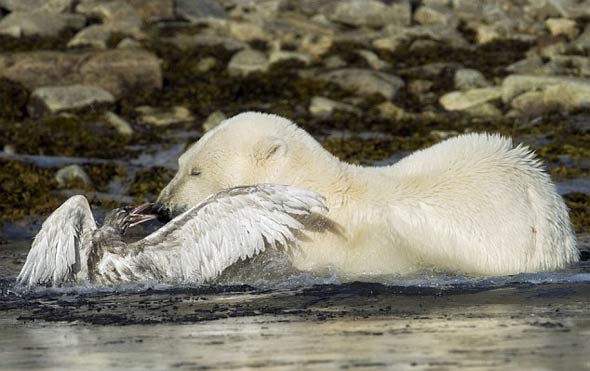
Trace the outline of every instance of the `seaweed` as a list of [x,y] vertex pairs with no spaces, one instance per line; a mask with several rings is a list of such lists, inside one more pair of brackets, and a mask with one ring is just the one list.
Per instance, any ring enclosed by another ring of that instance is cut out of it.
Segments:
[[0,167],[3,169],[0,172],[0,191],[3,195],[0,199],[0,221],[12,221],[20,219],[30,215],[38,215],[47,213],[53,210],[62,202],[63,198],[55,193],[57,189],[57,184],[54,179],[54,175],[51,170],[40,168],[34,165],[24,163],[12,160],[0,160]]

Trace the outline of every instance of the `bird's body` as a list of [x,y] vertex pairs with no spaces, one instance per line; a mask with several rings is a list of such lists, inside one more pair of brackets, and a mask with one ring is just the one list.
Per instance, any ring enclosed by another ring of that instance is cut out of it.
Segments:
[[17,281],[25,285],[59,285],[70,282],[92,281],[101,284],[147,280],[201,283],[215,278],[226,268],[240,260],[254,256],[267,248],[288,248],[297,242],[305,228],[303,219],[324,209],[321,196],[316,193],[291,187],[267,184],[247,187],[237,187],[216,193],[198,205],[189,209],[152,234],[136,242],[127,244],[121,237],[128,224],[134,222],[132,218],[140,215],[117,209],[115,215],[100,228],[96,226],[87,201],[83,196],[72,196],[46,220],[33,245]]

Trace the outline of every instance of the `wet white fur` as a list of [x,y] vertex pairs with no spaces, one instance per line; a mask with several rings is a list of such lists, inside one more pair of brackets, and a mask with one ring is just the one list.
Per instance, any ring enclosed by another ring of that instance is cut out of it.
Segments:
[[180,158],[178,173],[160,195],[159,200],[175,209],[195,205],[208,195],[221,189],[239,185],[266,183],[286,184],[316,191],[325,196],[329,210],[328,217],[340,227],[340,233],[317,232],[311,235],[311,240],[302,244],[292,260],[297,268],[312,271],[333,269],[350,278],[368,274],[408,273],[433,268],[438,270],[474,275],[499,275],[560,269],[578,260],[578,251],[565,205],[548,176],[532,152],[524,146],[513,147],[511,140],[498,135],[470,134],[456,137],[415,153],[388,167],[359,167],[342,162],[327,152],[307,133],[288,120],[274,115],[249,112],[230,118],[205,135]]

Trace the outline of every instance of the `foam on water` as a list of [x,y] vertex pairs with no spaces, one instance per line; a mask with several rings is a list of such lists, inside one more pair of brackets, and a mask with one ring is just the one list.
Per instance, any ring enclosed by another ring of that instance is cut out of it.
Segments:
[[[115,293],[139,293],[151,290],[160,291],[173,291],[187,289],[202,289],[212,293],[222,293],[230,289],[249,288],[263,290],[289,290],[313,286],[338,285],[351,282],[351,281],[333,274],[318,276],[307,273],[296,273],[280,279],[258,279],[228,280],[222,283],[211,283],[203,285],[198,285],[189,282],[172,284],[153,281],[148,281],[133,283],[123,283],[110,286],[99,286],[91,283],[55,288],[38,287],[30,289],[16,286],[11,278],[0,283],[0,292],[11,293],[19,295],[24,294],[38,296],[50,296],[71,294],[84,295],[107,295]],[[475,289],[484,290],[515,285],[530,284],[528,285],[555,284],[590,283],[590,264],[583,264],[578,271],[570,272],[556,272],[526,273],[509,276],[487,277],[472,277],[430,273],[424,273],[408,276],[391,275],[385,276],[368,276],[355,281],[370,283],[376,283],[391,287],[449,289]]]

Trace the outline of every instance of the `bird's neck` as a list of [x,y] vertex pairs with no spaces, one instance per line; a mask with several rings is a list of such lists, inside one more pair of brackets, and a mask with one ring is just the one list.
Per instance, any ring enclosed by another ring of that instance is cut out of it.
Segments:
[[97,277],[98,266],[105,252],[111,252],[121,250],[125,245],[122,239],[122,234],[119,229],[109,225],[104,225],[101,227],[94,231],[91,240],[92,242],[91,247],[88,253],[87,262],[88,275],[91,281],[95,281]]

